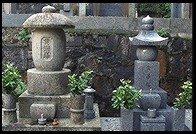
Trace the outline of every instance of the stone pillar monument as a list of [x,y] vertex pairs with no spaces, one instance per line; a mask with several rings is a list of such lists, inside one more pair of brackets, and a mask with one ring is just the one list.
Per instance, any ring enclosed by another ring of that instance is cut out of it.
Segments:
[[171,117],[170,115],[171,109],[167,104],[167,92],[160,88],[159,85],[159,62],[155,61],[157,57],[158,51],[156,47],[156,46],[161,45],[167,45],[167,43],[168,39],[160,37],[157,33],[153,31],[154,29],[154,24],[153,26],[154,20],[150,17],[148,16],[142,19],[142,21],[141,30],[138,35],[132,38],[129,38],[131,42],[132,45],[137,45],[138,47],[136,51],[136,53],[138,60],[135,60],[134,75],[134,86],[138,89],[142,89],[142,97],[139,102],[139,108],[136,108],[132,111],[134,111],[133,127],[133,131],[164,131],[171,130]]
[[[31,69],[27,70],[27,78],[28,86],[27,91],[22,94],[19,98],[19,118],[30,118],[36,121],[40,118],[41,114],[49,121],[53,120],[53,118],[62,117],[69,117],[68,103],[66,94],[69,92],[67,88],[68,80],[68,75],[72,72],[68,69],[64,68],[63,69],[66,55],[66,43],[65,34],[62,28],[73,28],[75,27],[71,20],[65,16],[61,14],[55,12],[55,8],[50,6],[42,7],[42,13],[35,14],[29,17],[22,25],[26,28],[34,28],[32,35],[32,54],[35,67]],[[62,103],[63,100],[67,103]]]

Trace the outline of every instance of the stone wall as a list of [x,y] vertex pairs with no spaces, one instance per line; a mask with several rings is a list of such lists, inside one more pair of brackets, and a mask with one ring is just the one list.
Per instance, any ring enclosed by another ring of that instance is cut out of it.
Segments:
[[[95,100],[99,105],[101,116],[118,116],[120,111],[112,109],[111,104],[111,98],[112,92],[119,84],[119,79],[123,78],[126,79],[131,79],[133,82],[133,76],[134,60],[136,60],[135,52],[136,48],[129,44],[128,36],[134,36],[138,33],[131,33],[127,34],[119,33],[103,33],[94,31],[93,33],[83,32],[85,31],[79,31],[71,32],[65,31],[66,39],[67,44],[66,45],[67,56],[65,60],[65,67],[70,69],[74,73],[80,73],[86,68],[94,70],[94,75],[92,83],[92,87],[96,89]],[[161,71],[165,71],[162,76],[160,80],[160,87],[168,92],[168,103],[170,104],[173,102],[175,95],[181,91],[180,85],[187,79],[192,79],[192,40],[187,40],[177,37],[172,37],[169,42],[167,47],[159,49],[165,55],[157,58],[158,61],[165,62],[165,66],[161,67]],[[2,28],[2,37],[3,41],[2,44],[3,48],[2,59],[3,62],[8,60],[11,61],[25,74],[26,70],[33,67],[33,63],[31,53],[31,41],[25,43],[19,40],[18,39],[18,32],[23,28]]]
[[[138,34],[141,19],[122,17],[70,17],[76,26],[76,29],[71,31],[65,29],[66,41],[66,50],[67,56],[65,60],[65,67],[70,69],[74,73],[81,73],[86,68],[94,69],[94,75],[92,83],[92,87],[96,89],[95,100],[99,105],[101,116],[119,116],[119,110],[116,110],[111,107],[111,99],[112,91],[120,85],[119,79],[123,78],[133,80],[133,72],[136,48],[129,43],[128,37],[132,37]],[[192,80],[192,38],[190,39],[186,37],[178,36],[178,33],[191,33],[192,23],[187,19],[161,19],[155,18],[155,30],[162,28],[170,29],[170,32],[174,34],[170,39],[167,46],[159,49],[159,57],[156,59],[161,63],[160,74],[160,87],[167,91],[168,95],[168,104],[172,105],[175,95],[182,91],[180,87],[185,80]],[[23,74],[23,78],[26,79],[26,70],[34,67],[31,52],[31,40],[25,43],[18,39],[18,33],[22,30],[21,26],[23,22],[30,15],[23,16],[21,21],[18,17],[14,17],[13,20],[17,19],[17,24],[12,21],[9,21],[9,15],[7,16],[3,16],[2,29],[2,61],[3,63],[8,60],[13,62],[20,69]],[[29,34],[32,30],[28,30]],[[16,27],[10,27],[14,25]]]

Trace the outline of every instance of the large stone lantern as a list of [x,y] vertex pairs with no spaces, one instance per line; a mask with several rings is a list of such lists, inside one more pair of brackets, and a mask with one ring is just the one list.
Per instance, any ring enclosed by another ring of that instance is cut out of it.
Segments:
[[[129,40],[130,40],[132,45],[136,45],[137,46],[136,55],[138,59],[139,60],[135,60],[134,65],[134,86],[138,89],[142,89],[142,97],[139,102],[138,105],[139,103],[140,108],[135,108],[133,113],[135,118],[138,118],[133,121],[133,131],[156,131],[156,130],[160,131],[171,130],[170,113],[170,109],[167,104],[167,92],[163,90],[163,89],[159,87],[159,63],[156,59],[158,54],[157,46],[166,45],[167,45],[168,39],[169,38],[164,38],[159,36],[154,30],[154,21],[148,14],[148,16],[142,19],[142,22],[141,29],[138,35],[134,37],[130,37]],[[146,127],[146,126],[150,126],[151,127]]]
[[19,118],[30,118],[34,121],[38,120],[42,114],[49,122],[55,118],[64,117],[69,117],[69,98],[70,97],[66,96],[69,92],[67,85],[69,81],[68,80],[68,76],[71,72],[71,70],[64,68],[64,66],[66,55],[66,40],[65,35],[64,28],[73,28],[75,27],[71,20],[65,16],[61,14],[55,12],[55,8],[49,5],[42,8],[42,13],[38,13],[31,16],[22,24],[26,28],[33,28],[32,35],[32,51],[33,61],[36,67],[27,70],[27,85],[28,83],[27,90],[23,94],[19,96]]
[[27,71],[28,85],[28,93],[36,95],[59,95],[67,93],[66,89],[67,83],[67,76],[71,71],[68,69],[63,69],[64,65],[66,56],[66,43],[65,34],[62,28],[73,28],[75,27],[71,20],[65,16],[61,14],[55,12],[55,8],[49,5],[42,8],[42,13],[38,13],[31,16],[23,23],[23,27],[28,28],[34,28],[32,35],[32,51],[33,61],[36,67]]

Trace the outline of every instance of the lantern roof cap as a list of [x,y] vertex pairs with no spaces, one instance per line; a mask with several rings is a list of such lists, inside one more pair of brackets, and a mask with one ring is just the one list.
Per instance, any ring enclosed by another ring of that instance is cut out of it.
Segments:
[[23,27],[30,28],[75,28],[75,26],[71,20],[67,17],[66,16],[59,13],[55,13],[56,9],[53,7],[49,5],[42,7],[42,13],[38,13],[31,16],[23,23]]
[[154,46],[159,45],[167,45],[168,39],[169,38],[164,38],[158,35],[154,30],[154,19],[152,18],[148,15],[146,17],[142,19],[142,24],[140,28],[141,28],[141,29],[138,35],[134,37],[129,37],[129,39],[132,43],[134,45],[150,45]]

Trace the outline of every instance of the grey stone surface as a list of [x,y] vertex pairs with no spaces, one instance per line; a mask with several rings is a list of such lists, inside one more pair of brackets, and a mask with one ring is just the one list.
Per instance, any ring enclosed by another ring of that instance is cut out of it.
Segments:
[[[118,29],[121,28],[125,30],[139,30],[139,28],[141,24],[141,18],[123,17],[100,17],[94,16],[96,17],[88,16],[83,17],[81,16],[69,16],[69,17],[74,24],[76,29],[110,29],[114,28]],[[192,20],[190,19],[182,19],[178,18],[173,19],[163,18],[155,18],[155,23],[154,21],[155,29],[155,30],[163,28],[167,29],[171,29],[171,30],[172,33],[183,32],[181,33],[185,32],[192,33]],[[33,14],[2,14],[2,27],[21,27],[25,20]],[[183,28],[181,27],[179,26],[183,26]],[[11,17],[11,22],[10,20]]]
[[[129,37],[129,38],[133,45],[152,46],[165,45],[167,45],[168,39],[169,38],[164,38],[158,35],[157,32],[154,31],[154,19],[152,18],[148,15],[146,17],[142,19],[142,23],[140,27],[141,29],[138,35],[134,37]],[[151,55],[146,54],[146,56],[149,56],[150,58]]]
[[150,46],[139,46],[137,49],[136,54],[138,59],[142,61],[154,61],[157,57],[158,51],[156,47],[154,46],[148,47]]
[[9,94],[3,94],[2,92],[2,100],[3,106],[2,104],[3,108],[8,109],[12,109],[16,108],[17,96]]
[[2,108],[2,118],[3,116],[2,121],[5,123],[3,124],[9,125],[7,124],[12,124],[16,122],[17,122],[17,115],[16,111],[17,109],[16,108],[12,109],[8,109]]
[[84,114],[84,118],[87,119],[91,119],[95,118],[95,113],[94,109],[92,110],[86,110],[85,108]]
[[161,102],[161,98],[159,94],[155,93],[151,94],[153,93],[143,93],[143,94],[140,100],[140,106],[143,110],[154,109],[158,109],[160,106]]
[[[191,21],[187,19],[174,18],[170,20],[170,27],[172,27],[171,32],[172,33],[179,33],[177,32],[182,33],[184,33],[182,32],[187,33],[192,33],[192,21]],[[183,25],[182,23],[183,21]]]
[[71,107],[70,112],[71,114],[70,115],[72,123],[76,125],[80,125],[85,123],[84,118],[84,109],[72,109]]
[[157,89],[159,86],[159,62],[155,61],[143,61],[135,60],[134,73],[134,86],[139,89],[146,90],[152,89],[153,90],[157,90]]
[[41,114],[43,114],[43,116],[46,120],[51,121],[53,120],[55,116],[56,108],[54,103],[52,104],[44,102],[46,103],[36,102],[34,102],[30,107],[30,111],[31,119],[34,121],[36,121],[41,118]]
[[177,109],[172,107],[172,111],[173,117],[172,115],[173,119],[172,126],[172,131],[183,131],[185,128],[185,109]]
[[154,118],[151,118],[144,116],[141,115],[140,118],[141,118],[140,129],[142,131],[165,131],[165,117],[163,116],[162,115]]
[[[158,109],[157,112],[157,116],[163,115],[164,116],[166,121],[165,124],[165,129],[166,131],[170,131],[172,130],[171,125],[172,127],[172,118],[171,109],[168,105],[166,108],[162,109]],[[143,109],[135,108],[132,110],[134,111],[134,115],[132,116],[134,116],[133,125],[133,131],[140,131],[140,120],[141,122],[140,118],[141,114],[142,116],[146,116],[147,115],[147,111],[141,110]]]
[[31,37],[32,37],[32,51],[33,61],[37,70],[50,71],[58,71],[62,70],[63,67],[65,62],[66,54],[66,53],[65,34],[63,30],[58,28],[38,28],[34,30]]
[[101,127],[101,131],[121,131],[121,124],[120,117],[101,117],[100,119]]
[[[6,26],[17,27],[21,27],[25,20],[33,14],[2,14],[3,20],[2,18],[3,22],[2,20],[2,26],[8,27]],[[11,22],[10,19],[10,18],[12,18]]]
[[30,120],[32,119],[28,118],[19,118],[18,122],[9,125],[5,125],[3,121],[2,122],[2,131],[101,131],[101,127],[100,116],[98,105],[96,102],[94,105],[95,112],[95,116],[96,115],[94,119],[85,119],[85,123],[80,125],[74,125],[70,119],[71,118],[57,118],[58,122],[59,120],[59,125],[55,126],[52,125],[52,122],[47,122],[46,125],[44,125],[32,124]]
[[[120,118],[121,117],[100,117],[101,132],[102,131],[121,131]],[[189,130],[192,131],[192,109],[186,109],[185,120],[185,125],[186,125],[188,130],[187,131],[189,131]],[[12,127],[10,126],[5,130],[12,130]],[[18,104],[17,102],[17,109],[18,109],[19,109]],[[3,119],[3,110],[2,112],[2,119]],[[17,111],[17,114],[19,114],[18,110]],[[2,124],[4,124],[3,121],[3,120],[2,120]],[[2,130],[4,130],[3,128]],[[23,130],[25,130],[24,128]]]
[[17,66],[19,70],[26,70],[27,68],[27,57],[28,53],[27,51],[27,47],[19,44],[14,44],[12,45],[8,44],[10,45],[6,45],[2,47],[2,60],[5,61],[9,61],[13,63]]
[[124,131],[133,131],[133,127],[134,123],[133,125],[134,120],[136,120],[135,116],[134,115],[134,111],[131,109],[125,109],[121,108],[120,111],[121,116],[120,114],[121,118],[120,116],[121,130]]
[[38,13],[36,14],[35,14],[31,16],[26,20],[25,21],[23,24],[24,27],[34,27],[41,28],[45,27],[46,29],[46,27],[55,28],[73,28],[75,27],[72,21],[67,17],[61,14],[57,13]]
[[46,95],[44,96],[51,95],[62,95],[68,93],[69,91],[67,87],[68,82],[68,75],[72,72],[68,69],[65,69],[65,68],[61,71],[40,71],[34,68],[32,69],[27,70],[28,90],[27,88],[29,94],[38,95]]
[[94,98],[94,94],[95,90],[92,88],[90,87],[92,86],[88,86],[84,91],[85,95],[85,102],[84,106],[85,110],[84,113],[84,117],[87,119],[91,119],[95,117],[95,113],[93,108]]
[[62,95],[48,96],[32,95],[28,94],[26,90],[24,93],[20,95],[18,99],[19,103],[19,109],[20,109],[19,113],[19,117],[22,118],[29,118],[31,117],[30,112],[30,107],[33,103],[38,102],[43,102],[47,103],[56,104],[56,107],[55,118],[65,118],[70,117],[70,112],[69,108],[71,104],[70,96],[68,95]]

